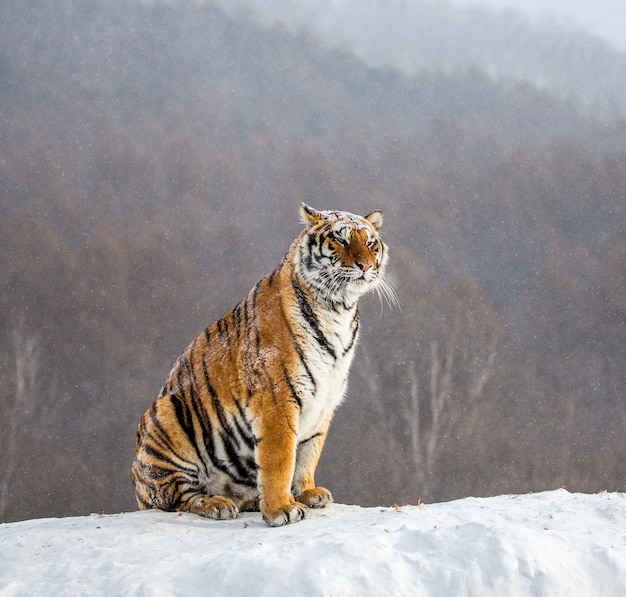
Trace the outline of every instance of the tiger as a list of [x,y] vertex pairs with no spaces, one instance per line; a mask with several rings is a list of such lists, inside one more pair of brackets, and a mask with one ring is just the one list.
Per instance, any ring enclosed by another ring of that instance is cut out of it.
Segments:
[[394,300],[394,288],[387,278],[388,248],[378,235],[384,216],[378,209],[363,217],[344,211],[329,210],[319,211],[303,203],[299,209],[304,227],[276,269],[256,284],[244,300],[196,337],[176,361],[154,403],[146,410],[138,426],[132,476],[138,508],[195,513],[216,520],[234,519],[242,511],[259,511],[268,526],[281,526],[309,517],[309,508],[323,508],[334,500],[330,491],[315,484],[314,476],[334,411],[343,400],[359,332],[358,298],[375,289],[381,298]]

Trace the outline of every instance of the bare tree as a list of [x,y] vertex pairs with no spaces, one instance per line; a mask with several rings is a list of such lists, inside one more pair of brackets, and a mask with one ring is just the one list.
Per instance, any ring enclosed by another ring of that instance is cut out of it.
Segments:
[[487,421],[495,422],[499,412],[492,405],[498,394],[489,386],[502,368],[500,350],[505,338],[504,329],[477,283],[467,281],[451,286],[440,285],[434,280],[428,280],[429,295],[421,299],[416,309],[389,323],[387,332],[394,337],[396,353],[378,361],[365,342],[356,371],[370,405],[376,414],[378,429],[384,435],[387,453],[401,455],[389,470],[390,480],[404,492],[408,489],[407,483],[423,497],[433,492],[431,480],[442,476],[436,473],[442,464],[442,453],[450,453],[452,443],[484,435]]
[[31,418],[34,412],[38,390],[38,380],[40,364],[40,350],[37,338],[28,331],[25,315],[22,313],[14,318],[11,333],[13,356],[13,367],[14,391],[9,400],[5,417],[5,424],[3,464],[0,477],[0,519],[4,519],[9,501],[9,495],[17,464],[19,451],[20,425]]
[[481,317],[472,301],[458,301],[447,326],[441,328],[423,343],[425,350],[410,360],[407,368],[408,392],[397,397],[398,411],[409,433],[412,461],[416,468],[417,486],[426,494],[429,490],[429,479],[435,467],[442,441],[453,434],[460,435],[457,428],[462,427],[464,433],[478,433],[486,412],[485,387],[495,373],[499,345],[502,340],[502,331],[488,319]]
[[[12,370],[13,392],[8,394],[8,401],[5,405],[2,466],[0,470],[0,520],[4,520],[7,514],[17,469],[20,462],[20,455],[24,453],[24,442],[31,430],[50,426],[51,406],[49,400],[43,399],[42,368],[43,361],[42,344],[37,334],[31,331],[24,311],[14,317],[10,326],[12,357],[10,364]],[[48,398],[54,391],[56,383],[51,383],[51,387],[44,393]]]

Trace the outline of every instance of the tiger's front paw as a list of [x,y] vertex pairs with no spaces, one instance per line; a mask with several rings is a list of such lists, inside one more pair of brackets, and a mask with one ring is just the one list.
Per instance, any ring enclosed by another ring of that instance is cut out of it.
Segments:
[[268,525],[273,527],[286,525],[309,517],[310,513],[308,508],[305,504],[293,501],[293,502],[284,506],[276,508],[269,508],[261,501],[261,511],[263,518]]
[[218,520],[224,520],[237,518],[239,511],[234,502],[229,498],[213,496],[199,496],[190,504],[189,509],[190,512],[206,517]]
[[333,502],[332,493],[323,487],[316,487],[303,491],[300,495],[296,497],[296,500],[304,504],[310,508],[325,508],[328,504]]

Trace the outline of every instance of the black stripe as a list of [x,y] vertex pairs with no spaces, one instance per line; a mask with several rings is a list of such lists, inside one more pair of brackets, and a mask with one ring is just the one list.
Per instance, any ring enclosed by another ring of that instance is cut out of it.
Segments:
[[272,286],[275,277],[278,272],[278,269],[275,269],[267,278],[269,287],[270,286]]
[[357,335],[359,328],[358,310],[357,310],[353,319],[353,331],[351,340],[348,345],[343,352],[344,357],[353,347],[356,340]]
[[[185,364],[191,379],[191,384],[187,386],[188,392],[185,397],[199,422],[202,438],[202,448],[209,450],[211,449],[207,442],[207,437],[212,435],[212,428],[210,416],[205,407],[201,396],[203,392],[199,385],[199,381],[195,373],[192,360],[188,360]],[[198,462],[202,464],[204,471],[208,473],[206,466],[205,460],[198,446],[195,447],[199,457]],[[204,357],[202,357],[204,380],[208,379]],[[205,388],[208,392],[215,392],[210,384]],[[209,453],[209,460],[213,461]]]
[[[225,473],[230,475],[231,473],[227,466],[217,456],[217,452],[215,444],[215,437],[214,428],[209,415],[200,400],[195,406],[201,425],[203,442],[212,465],[216,468]],[[209,393],[214,404],[217,398],[217,394],[209,379],[208,371],[204,355],[202,361],[204,379],[208,393]]]
[[[152,502],[148,502],[145,500],[143,498],[139,493],[136,493],[136,498],[139,503],[145,508],[143,509],[150,509],[154,507],[154,505]],[[155,492],[150,492],[153,493]]]
[[255,485],[256,481],[255,469],[251,470],[245,466],[245,462],[240,458],[241,450],[241,444],[240,439],[243,439],[244,443],[248,444],[242,435],[236,432],[240,428],[237,424],[236,418],[233,419],[234,426],[229,420],[222,404],[217,396],[212,396],[214,409],[217,414],[222,430],[219,435],[222,444],[228,458],[226,465],[230,464],[229,473],[236,481],[251,486]]
[[192,358],[194,357],[193,353],[195,349],[196,345],[195,339],[189,350],[188,357],[185,361],[184,366],[190,381],[190,383],[187,388],[189,393],[190,397],[194,397],[193,396],[199,388],[198,383],[193,364],[194,359]]
[[[142,451],[160,462],[163,466],[157,466],[152,463],[141,466],[150,469],[150,477],[155,477],[152,471],[167,471],[169,475],[178,472],[183,472],[188,475],[197,476],[197,469],[193,466],[183,466],[180,462],[192,464],[182,458],[172,450],[168,450],[176,457],[176,461],[161,450],[153,447],[146,442],[142,447]],[[164,465],[169,465],[173,468],[167,469]]]
[[236,340],[239,340],[241,328],[241,302],[232,310],[232,318],[234,321]]
[[243,479],[248,478],[249,472],[241,470],[240,465],[239,453],[241,444],[240,439],[252,450],[254,447],[249,432],[244,431],[238,423],[237,417],[233,417],[233,421],[231,422],[218,395],[209,383],[209,393],[211,397],[212,406],[222,430],[220,433],[220,438],[231,463]]
[[297,299],[300,310],[311,329],[314,337],[320,346],[335,360],[337,357],[334,349],[325,336],[320,328],[318,320],[304,292],[300,286],[295,276],[292,280],[292,286]]
[[247,348],[246,361],[246,387],[248,390],[248,395],[252,394],[254,383],[253,377],[256,372],[251,364],[255,362],[253,351],[253,344],[258,345],[259,341],[257,336],[253,341],[252,334],[254,331],[258,337],[258,329],[255,319],[256,302],[257,284],[254,289],[252,306],[246,297],[243,303],[243,318],[246,329],[246,344]]
[[255,385],[255,376],[257,380],[261,378],[260,369],[266,369],[265,362],[261,349],[261,341],[257,311],[257,302],[260,285],[262,281],[260,281],[255,286],[251,294],[251,305],[246,299],[244,307],[246,315],[246,320],[247,332],[246,336],[247,352],[247,357],[245,369],[246,381],[246,385],[249,395],[253,394],[253,389]]
[[[143,439],[144,438],[154,441],[164,449],[173,451],[173,443],[166,429],[161,424],[158,411],[158,402],[152,405],[149,412],[150,419],[152,426],[150,430],[142,418],[142,429],[141,434],[142,440],[142,444],[147,447]],[[170,398],[169,396],[163,399]]]
[[247,419],[239,401],[235,398],[233,398],[238,411],[238,416],[234,420],[235,425],[241,438],[250,450],[252,451],[258,442],[252,431],[250,424]]
[[206,386],[211,399],[212,406],[223,432],[218,434],[229,461],[225,462],[217,456],[215,428],[211,423],[210,418],[202,405],[197,406],[203,411],[199,418],[202,424],[203,438],[210,460],[214,467],[229,475],[237,482],[250,486],[256,486],[256,474],[243,464],[239,458],[233,440],[233,428],[229,423],[222,404],[214,388],[210,382],[206,362],[203,356],[202,362]]
[[294,400],[300,410],[302,409],[302,402],[289,376],[284,363],[283,364],[283,374],[291,393]]
[[178,395],[181,397],[184,397],[185,393],[183,375],[183,368],[185,365],[181,358],[178,364],[177,374],[176,379]]
[[218,329],[219,338],[223,345],[225,344],[232,359],[232,341],[231,337],[230,328],[228,324],[225,320],[225,318],[221,318],[223,319],[218,320],[216,325]]
[[257,357],[261,358],[262,356],[260,353],[260,332],[258,323],[257,310],[257,301],[259,288],[261,282],[258,282],[255,286],[253,291],[252,300],[252,315],[251,320],[252,328],[254,333],[254,337],[256,353]]
[[294,347],[298,355],[307,375],[309,378],[313,386],[314,393],[316,389],[316,381],[308,365],[305,355],[304,351],[297,338],[291,326],[289,321],[286,321],[287,327],[289,331],[292,341]]
[[[243,302],[243,318],[247,333],[249,337],[251,326],[249,308],[249,302],[247,297]],[[249,395],[252,394],[253,383],[252,376],[252,366],[245,366],[246,387]],[[254,362],[252,351],[252,343],[250,338],[246,337],[247,355],[247,363],[250,364]]]
[[[159,404],[161,400],[170,400],[176,412],[177,408],[173,396],[168,395],[153,404],[149,412],[151,426],[150,428],[142,422],[141,442],[143,451],[154,458],[188,474],[197,474],[197,466],[179,453],[175,448],[174,443],[166,428],[161,424]],[[187,467],[180,463],[186,463]]]
[[182,396],[171,396],[171,401],[173,405],[179,426],[184,431],[200,460],[200,453],[197,445],[191,413],[186,402]]
[[218,421],[223,429],[230,431],[230,425],[226,416],[223,405],[220,400],[216,392],[212,386],[210,386],[209,391],[212,403],[213,409],[217,416]]
[[247,464],[240,459],[239,452],[232,439],[234,439],[225,433],[220,433],[220,438],[232,468],[229,472],[230,476],[237,482],[249,486],[256,486],[256,467],[253,469],[248,468]]
[[324,435],[322,432],[318,432],[306,439],[299,442],[298,446],[301,446],[306,443],[314,439]]

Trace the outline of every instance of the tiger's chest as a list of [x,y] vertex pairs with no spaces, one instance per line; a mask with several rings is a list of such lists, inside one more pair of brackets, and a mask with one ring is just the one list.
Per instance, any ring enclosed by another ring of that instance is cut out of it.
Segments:
[[358,312],[355,308],[347,312],[326,317],[319,315],[315,320],[315,326],[308,320],[300,320],[301,329],[306,338],[302,352],[303,357],[299,366],[296,388],[301,405],[298,429],[298,441],[312,436],[323,427],[328,418],[342,401],[345,395],[349,371],[358,337]]

